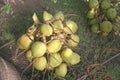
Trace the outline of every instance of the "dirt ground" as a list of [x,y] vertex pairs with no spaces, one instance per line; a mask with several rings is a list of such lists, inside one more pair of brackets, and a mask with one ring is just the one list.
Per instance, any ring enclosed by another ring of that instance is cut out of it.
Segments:
[[[68,17],[68,18],[73,20],[78,24],[79,28],[78,32],[76,33],[79,35],[80,39],[80,43],[78,47],[79,49],[75,52],[78,52],[81,56],[81,63],[77,65],[72,69],[75,71],[70,70],[65,80],[75,80],[79,79],[82,75],[86,74],[86,66],[89,64],[93,63],[97,63],[98,57],[100,52],[106,48],[116,48],[120,49],[120,36],[115,36],[112,32],[109,36],[105,37],[92,33],[91,32],[87,24],[86,13],[88,9],[87,10],[87,5],[86,0],[60,0],[55,3],[53,1],[55,0],[45,0],[47,1],[41,0],[4,0],[5,3],[10,3],[12,7],[12,12],[11,10],[10,14],[5,13],[1,13],[0,22],[0,45],[1,46],[12,41],[13,41],[12,44],[9,45],[1,49],[0,50],[0,56],[1,56],[13,64],[21,74],[22,70],[23,71],[28,64],[28,63],[25,58],[24,55],[22,55],[16,59],[13,58],[18,50],[17,46],[16,45],[16,40],[19,36],[25,32],[28,27],[32,25],[33,22],[31,17],[35,11],[36,12],[41,20],[42,16],[42,12],[46,10],[53,14],[56,12],[61,11],[62,11],[66,14],[75,14],[79,16],[75,17],[77,16]],[[117,58],[113,60],[105,66],[103,66],[105,70],[111,73],[113,78],[115,79],[112,80],[118,80],[120,79],[119,74],[120,70],[117,69],[120,67],[120,57],[117,57]],[[26,72],[23,80],[29,80],[29,78],[31,74],[31,68],[26,71]],[[112,52],[108,52],[106,56],[105,54],[105,57],[110,57],[117,53],[110,51]],[[37,74],[38,73],[36,70],[36,74],[33,76],[37,76],[41,78],[42,77]],[[111,71],[112,68],[115,71]],[[116,73],[117,74],[113,73],[118,70]],[[116,66],[117,66],[117,68],[113,68]],[[71,74],[71,73],[75,73],[76,74]],[[117,78],[114,77],[119,77]],[[48,79],[51,80],[53,79]],[[60,79],[63,80],[65,79]]]

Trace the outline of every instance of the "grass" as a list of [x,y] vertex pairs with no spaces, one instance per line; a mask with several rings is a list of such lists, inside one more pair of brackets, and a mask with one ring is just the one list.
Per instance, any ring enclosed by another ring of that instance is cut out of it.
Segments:
[[[77,65],[76,65],[71,69],[69,69],[69,71],[66,77],[65,77],[65,80],[76,80],[76,79],[81,77],[82,75],[86,74],[86,66],[93,63],[97,63],[98,58],[99,54],[103,49],[107,48],[111,48],[111,47],[120,49],[120,37],[118,36],[113,35],[113,33],[106,37],[104,37],[100,35],[95,34],[90,31],[88,26],[87,23],[86,13],[88,9],[88,3],[84,0],[51,0],[44,2],[44,0],[43,1],[45,5],[43,6],[44,10],[48,10],[49,12],[53,14],[59,11],[63,11],[65,15],[66,14],[76,14],[77,16],[66,17],[69,19],[73,20],[78,24],[79,28],[78,32],[76,33],[78,34],[80,38],[80,43],[78,47],[82,50],[75,51],[81,55],[81,62]],[[1,40],[3,44],[4,43],[11,40],[15,38],[16,39],[22,34],[24,33],[29,26],[33,23],[31,18],[33,11],[38,12],[34,10],[29,13],[25,13],[25,15],[15,15],[11,18],[9,22],[4,25],[4,32],[0,38],[0,42]],[[120,69],[119,71],[120,64],[119,64],[120,62],[118,58],[116,58],[116,59],[104,66],[103,65],[104,69],[103,68],[100,70],[104,70],[111,74],[113,80],[120,80],[120,75],[119,77]],[[54,74],[50,74],[44,79],[47,80],[53,80],[54,76]],[[117,54],[117,53],[110,51],[106,54],[105,53],[105,57],[109,57],[113,55],[113,54]],[[43,76],[39,76],[36,72],[35,76],[37,77],[35,80],[42,77]],[[64,80],[64,79],[58,78],[54,79],[57,80]],[[40,13],[39,16],[41,16]],[[99,80],[98,78],[97,80]],[[96,72],[96,69],[95,70]]]

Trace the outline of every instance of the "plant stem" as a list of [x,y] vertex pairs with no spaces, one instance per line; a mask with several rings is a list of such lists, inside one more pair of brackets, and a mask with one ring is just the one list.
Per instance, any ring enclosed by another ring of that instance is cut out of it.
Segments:
[[[120,53],[119,53],[115,55],[102,63],[101,62],[101,66],[102,66],[109,62],[115,58],[119,56],[120,56]],[[87,80],[85,79],[89,76],[86,74],[84,75],[78,79],[76,80]]]

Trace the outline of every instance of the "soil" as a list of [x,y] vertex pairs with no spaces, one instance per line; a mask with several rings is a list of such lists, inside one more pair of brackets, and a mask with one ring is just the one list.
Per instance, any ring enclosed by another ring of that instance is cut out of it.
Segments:
[[[35,0],[3,0],[1,4],[3,3],[2,8],[5,4],[9,3],[11,5],[12,9],[13,10],[8,13],[2,12],[0,14],[0,36],[1,34],[0,40],[1,44],[0,42],[0,46],[2,46],[7,43],[9,43],[9,41],[12,41],[12,43],[5,47],[1,49],[0,50],[0,56],[1,56],[5,59],[10,62],[16,67],[20,74],[22,73],[22,72],[29,64],[26,60],[24,56],[24,55],[19,56],[21,57],[15,58],[15,57],[18,50],[17,46],[16,45],[16,40],[20,34],[18,32],[19,31],[21,30],[18,30],[13,33],[12,31],[14,30],[10,29],[11,28],[8,24],[6,28],[6,25],[8,23],[12,24],[12,26],[16,26],[15,27],[11,27],[14,29],[16,27],[17,29],[16,24],[17,22],[14,22],[17,20],[13,18],[15,17],[13,16],[21,17],[25,17],[26,15],[30,15],[30,17],[33,13],[33,11],[39,11],[37,12],[41,11],[40,12],[44,9],[40,6],[44,6],[42,5],[44,4],[42,0],[41,1]],[[5,33],[9,32],[11,35],[12,33],[12,36],[15,35],[17,33],[18,33],[16,36],[14,36],[14,40],[13,41],[13,37],[12,38],[8,38],[9,36],[9,34],[5,34]],[[31,72],[29,70],[28,73],[26,71],[26,75],[27,74]],[[24,79],[26,80],[28,80],[26,79],[25,78],[27,77],[25,76],[24,75]],[[22,28],[25,27],[24,25]],[[23,22],[19,22],[20,23],[24,22],[22,21]],[[6,35],[6,37],[4,36]],[[29,80],[29,77],[28,79]]]
[[[41,18],[42,12],[46,10],[53,14],[56,12],[61,11],[62,11],[66,14],[74,14],[78,15],[77,17],[73,16],[68,18],[73,20],[79,25],[79,29],[77,34],[80,36],[80,43],[78,47],[80,49],[76,50],[74,51],[76,51],[82,56],[81,59],[82,60],[80,64],[76,65],[73,69],[74,71],[71,70],[70,73],[72,72],[73,73],[72,75],[68,75],[66,80],[74,80],[86,73],[85,70],[86,66],[89,64],[93,63],[97,63],[98,58],[99,54],[103,49],[108,48],[120,48],[120,36],[115,36],[112,32],[109,36],[105,37],[101,36],[102,35],[97,35],[91,32],[88,27],[87,22],[86,15],[85,15],[88,9],[87,10],[87,5],[86,0],[80,0],[82,1],[76,0],[71,0],[69,1],[65,0],[61,0],[56,3],[53,2],[54,0],[13,0],[3,0],[4,3],[10,3],[12,7],[12,10],[9,14],[5,13],[0,13],[0,43],[1,41],[0,46],[1,46],[5,44],[10,42],[10,41],[14,40],[11,44],[1,49],[0,50],[0,56],[1,56],[5,59],[10,62],[16,67],[20,74],[21,74],[23,70],[27,67],[29,63],[26,60],[24,56],[24,54],[16,58],[15,59],[16,53],[17,53],[23,52],[20,49],[18,52],[18,48],[16,45],[16,41],[19,36],[25,32],[28,27],[32,25],[33,22],[31,17],[35,11],[37,13],[40,19],[41,20],[42,20],[42,16]],[[24,78],[27,78],[22,80],[30,80],[31,73],[32,69],[30,67],[24,74],[25,74]],[[114,59],[109,66],[113,65],[117,65],[120,66],[120,62],[119,58]],[[109,53],[113,53],[111,52],[109,52],[107,56],[106,54],[105,56],[110,57]],[[73,76],[75,77],[74,79],[71,77],[69,76]],[[37,74],[36,74],[37,76],[39,75]],[[74,73],[75,71],[75,75]],[[37,80],[36,78],[35,80]],[[84,73],[81,73],[82,72]],[[77,74],[79,75],[76,75]]]

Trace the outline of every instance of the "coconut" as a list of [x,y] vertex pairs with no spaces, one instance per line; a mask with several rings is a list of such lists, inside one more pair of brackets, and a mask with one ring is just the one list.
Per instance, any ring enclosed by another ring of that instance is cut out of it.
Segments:
[[65,40],[66,36],[63,34],[59,34],[56,36],[60,39],[64,39],[63,42]]
[[67,34],[71,34],[76,32],[78,28],[77,24],[73,21],[70,20],[66,21],[65,25],[66,24],[65,28],[64,26],[64,30]]
[[42,24],[39,28],[39,29],[44,36],[48,36],[52,35],[53,31],[52,27],[48,24]]
[[54,70],[54,69],[48,62],[47,67],[46,69],[49,70]]
[[55,53],[59,51],[61,49],[62,45],[60,40],[59,39],[55,39],[53,40],[52,40],[48,43],[47,48],[50,53]]
[[94,8],[92,8],[92,9],[88,11],[87,16],[87,18],[91,19],[94,18],[95,12]]
[[53,53],[55,54],[51,54],[49,58],[49,62],[50,66],[54,68],[55,67],[59,66],[62,62],[62,59],[59,53]]
[[69,46],[74,47],[76,47],[79,43],[80,40],[78,35],[74,34],[76,35],[71,35],[69,40],[68,38],[68,42]]
[[110,1],[107,0],[103,0],[101,3],[101,9],[106,9],[110,8],[111,4]]
[[67,63],[69,63],[70,59],[70,56],[71,58],[73,51],[69,48],[65,48],[67,49],[62,50],[61,56],[63,60]]
[[43,56],[35,59],[34,59],[33,63],[34,61],[33,65],[35,69],[42,71],[47,67],[47,61],[45,57]]
[[32,62],[33,56],[32,55],[32,51],[30,50],[29,49],[26,53],[26,57],[29,62]]
[[[113,28],[114,31],[117,32],[117,31],[119,32],[120,31],[120,27],[117,26],[117,25],[114,24],[112,24]],[[118,25],[119,25],[119,24]]]
[[35,24],[39,24],[40,22],[38,18],[36,13],[34,13],[32,17],[33,20]]
[[49,21],[53,19],[53,18],[52,14],[51,14],[46,11],[44,11],[43,14],[43,20],[45,21]]
[[74,65],[79,63],[80,61],[80,57],[77,53],[73,53],[71,57],[70,56],[70,61],[69,61],[71,65]]
[[59,33],[62,32],[63,26],[62,22],[59,20],[55,21],[53,23],[53,28],[55,33]]
[[25,49],[25,50],[30,48],[31,45],[34,39],[34,36],[32,35],[27,34],[23,34],[17,41],[17,44],[20,49]]
[[109,33],[106,32],[102,32],[102,36],[108,36]]
[[89,0],[89,6],[91,9],[96,7],[100,5],[99,4],[98,0]]
[[62,11],[60,11],[58,12],[54,15],[55,20],[56,19],[61,19],[63,22],[64,18],[64,15]]
[[46,51],[47,47],[46,49],[46,44],[42,42],[38,41],[37,41],[33,43],[31,47],[31,52],[32,50],[33,57],[40,57],[44,55]]
[[117,15],[117,13],[116,9],[112,8],[111,8],[107,10],[107,18],[112,19],[114,19]]
[[97,19],[94,18],[89,20],[89,24],[92,25],[97,23]]
[[55,69],[55,74],[60,77],[65,77],[65,76],[67,73],[67,65],[64,63],[63,62],[60,66]]
[[112,31],[112,25],[110,21],[103,21],[100,25],[100,30],[104,32],[104,33],[108,33]]
[[94,33],[99,33],[99,25],[97,24],[93,24],[91,27],[91,31]]

